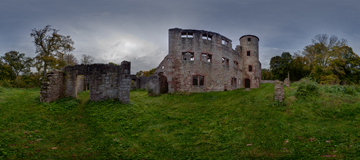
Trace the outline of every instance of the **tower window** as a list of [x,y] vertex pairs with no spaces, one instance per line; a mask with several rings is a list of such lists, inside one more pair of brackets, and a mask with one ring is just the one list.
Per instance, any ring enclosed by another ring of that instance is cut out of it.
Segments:
[[252,72],[252,66],[249,66],[249,72]]
[[203,86],[204,84],[204,76],[199,75],[195,75],[194,77],[193,75],[193,86]]
[[250,56],[250,51],[247,51],[247,56]]
[[186,61],[194,61],[194,53],[192,52],[183,52],[182,55],[182,59]]
[[248,41],[251,41],[251,38],[248,38]]

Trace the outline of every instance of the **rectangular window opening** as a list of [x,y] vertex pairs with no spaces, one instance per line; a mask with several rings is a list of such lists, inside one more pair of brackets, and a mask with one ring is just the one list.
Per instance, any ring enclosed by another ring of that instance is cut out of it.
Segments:
[[237,85],[236,81],[237,82],[236,78],[231,78],[231,85],[236,86]]
[[250,51],[247,51],[247,56],[250,56]]
[[248,41],[251,41],[251,38],[248,38]]
[[193,85],[196,85],[197,87],[198,83],[198,76],[193,76]]
[[181,38],[193,38],[193,33],[186,32],[182,32],[181,34]]
[[224,57],[222,57],[222,64],[228,66],[229,66],[229,59]]
[[201,58],[203,62],[212,62],[212,55],[207,53],[202,53],[202,57]]
[[204,84],[204,76],[199,76],[199,86],[203,86]]
[[249,72],[252,72],[252,66],[249,66]]
[[229,42],[226,40],[222,40],[222,44],[227,46]]
[[182,52],[182,57],[183,55],[182,59],[186,61],[194,61],[194,53],[190,52],[184,52],[183,54]]
[[233,61],[234,65],[234,67],[238,68],[238,62],[237,61]]
[[194,77],[193,75],[193,85],[196,86],[203,86],[204,84],[204,76],[199,75],[195,75]]

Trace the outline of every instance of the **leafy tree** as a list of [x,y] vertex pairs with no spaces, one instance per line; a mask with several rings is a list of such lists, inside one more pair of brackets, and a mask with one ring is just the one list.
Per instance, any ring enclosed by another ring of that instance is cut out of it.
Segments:
[[152,69],[148,71],[144,71],[142,76],[145,76],[150,77],[152,74],[153,76],[156,70],[156,68]]
[[59,63],[59,58],[65,54],[74,50],[75,49],[73,46],[74,43],[70,37],[71,36],[65,36],[58,34],[58,30],[50,28],[50,24],[44,27],[46,28],[40,29],[32,29],[31,37],[33,37],[36,48],[36,52],[37,54],[35,58],[43,65],[43,77],[45,78],[47,71],[47,69],[54,68],[60,68]]
[[139,77],[143,75],[143,71],[141,70],[137,72],[136,71],[136,76]]
[[84,54],[82,55],[81,64],[88,65],[92,64],[94,60],[94,58],[93,57],[89,55]]
[[118,64],[111,62],[109,62],[109,64],[117,66],[120,66]]
[[0,80],[14,80],[16,76],[15,72],[12,70],[11,66],[7,65],[8,64],[1,63],[1,60],[0,63]]
[[4,64],[8,65],[15,74],[16,77],[18,77],[21,72],[24,73],[29,73],[30,71],[30,67],[32,67],[33,59],[29,57],[25,57],[25,55],[24,53],[20,53],[17,51],[12,51],[5,53],[5,55],[0,58],[3,60]]
[[272,80],[273,78],[273,77],[269,69],[261,69],[261,79],[264,80]]
[[279,79],[281,74],[282,74],[281,71],[282,67],[281,69],[282,65],[282,58],[279,56],[274,56],[276,57],[272,57],[270,61],[270,67],[271,73],[274,77],[272,78],[277,79]]

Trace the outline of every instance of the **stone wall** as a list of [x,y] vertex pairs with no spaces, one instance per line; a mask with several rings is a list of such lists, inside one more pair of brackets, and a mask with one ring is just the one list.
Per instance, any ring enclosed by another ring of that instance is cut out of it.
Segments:
[[274,83],[276,81],[274,80],[261,80],[261,83]]
[[48,102],[48,103],[56,100],[64,96],[64,76],[63,72],[59,71],[55,71],[47,73],[47,81],[43,81],[42,84],[40,92],[40,101],[43,102]]
[[[62,69],[64,72],[58,72],[64,75],[62,83],[60,81],[56,84],[57,88],[53,89],[57,93],[62,93],[57,97],[52,96],[49,92],[44,93],[43,97],[55,97],[50,100],[45,102],[53,101],[63,96],[71,96],[76,98],[78,92],[83,90],[87,83],[89,84],[90,92],[90,100],[95,101],[104,100],[112,98],[118,99],[125,103],[130,103],[130,89],[131,85],[130,68],[130,62],[123,61],[120,66],[104,64],[82,65],[68,66]],[[43,87],[48,89],[47,83],[44,83]]]
[[160,77],[157,75],[153,75],[149,77],[148,76],[147,91],[149,96],[155,96],[160,95]]

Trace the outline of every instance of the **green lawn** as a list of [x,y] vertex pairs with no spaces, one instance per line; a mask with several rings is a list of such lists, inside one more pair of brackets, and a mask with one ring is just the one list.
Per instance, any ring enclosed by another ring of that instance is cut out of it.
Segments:
[[189,95],[175,94],[168,94],[156,97],[148,97],[145,91],[131,91],[131,104],[122,104],[114,99],[103,102],[89,102],[89,92],[79,92],[78,99],[64,98],[54,103],[39,103],[39,89],[28,89],[0,88],[0,158],[19,159],[164,159],[250,159],[258,158],[267,159],[319,159],[333,156],[337,159],[354,159],[360,156],[360,98],[359,93],[353,94],[325,91],[326,86],[322,87],[320,96],[303,99],[296,99],[295,94],[298,84],[292,84],[291,88],[285,88],[285,99],[284,103],[274,102],[274,84],[261,84],[260,88],[249,91],[237,90],[222,92],[194,93]]

